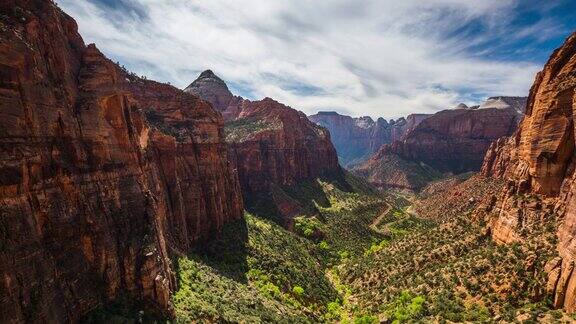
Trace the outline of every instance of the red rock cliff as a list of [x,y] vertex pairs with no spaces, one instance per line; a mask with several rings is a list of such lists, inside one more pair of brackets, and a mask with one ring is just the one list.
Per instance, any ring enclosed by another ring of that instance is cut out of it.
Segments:
[[0,2],[0,106],[0,282],[0,322],[75,322],[90,310],[120,296],[131,296],[164,313],[170,313],[169,295],[175,284],[170,257],[173,253],[183,253],[195,243],[215,235],[225,221],[242,216],[242,205],[238,180],[227,164],[227,152],[223,137],[223,120],[206,102],[167,85],[141,80],[124,72],[106,58],[92,45],[85,47],[74,20],[59,10],[51,1],[31,0],[9,0]]
[[478,109],[461,109],[445,110],[437,113],[423,121],[405,136],[403,140],[392,143],[386,150],[406,160],[416,162],[422,162],[442,172],[460,173],[470,171],[479,170],[482,164],[484,155],[493,141],[503,136],[509,136],[514,132],[522,115],[514,107],[494,108],[487,107]]
[[555,307],[562,307],[571,312],[576,311],[576,275],[574,275],[574,262],[576,258],[576,191],[574,122],[573,113],[576,106],[576,34],[572,34],[562,47],[554,52],[542,71],[537,76],[534,84],[531,89],[525,117],[519,129],[513,137],[500,140],[493,144],[485,157],[482,172],[485,176],[504,177],[508,182],[507,189],[499,196],[491,226],[494,239],[501,242],[511,242],[522,239],[522,231],[534,222],[550,222],[555,219],[561,221],[558,230],[558,250],[560,257],[549,261],[546,269],[549,277],[547,291],[553,295]]
[[[274,186],[292,186],[304,180],[309,180],[342,172],[338,163],[337,155],[327,130],[311,122],[305,114],[269,98],[258,101],[251,101],[232,95],[223,81],[210,71],[204,71],[185,91],[198,95],[217,104],[226,121],[226,140],[230,146],[231,159],[235,162],[243,192],[248,196],[253,195],[272,194]],[[272,197],[284,218],[288,219],[299,210],[292,204]]]
[[[255,192],[267,189],[271,183],[290,186],[301,180],[310,179],[336,172],[340,172],[336,152],[331,142],[329,132],[325,129],[314,124],[307,119],[306,115],[269,98],[258,101],[243,101],[241,112],[237,119],[229,124],[227,138],[230,144],[231,151],[236,157],[239,176],[243,187],[249,192]],[[252,130],[244,130],[244,123],[256,125]]]

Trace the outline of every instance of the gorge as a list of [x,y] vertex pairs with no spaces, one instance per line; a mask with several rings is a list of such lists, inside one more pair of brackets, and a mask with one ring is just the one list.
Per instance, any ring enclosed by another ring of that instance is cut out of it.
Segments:
[[[347,116],[333,110],[308,115],[269,96],[257,101],[234,94],[228,83],[211,70],[205,70],[184,89],[136,75],[108,58],[95,44],[85,44],[75,20],[50,0],[0,0],[0,323],[97,323],[174,322],[289,323],[534,322],[573,322],[576,318],[576,280],[573,273],[576,252],[575,177],[576,34],[572,34],[538,73],[527,97],[494,96],[471,108],[464,104],[432,113],[414,113],[395,120]],[[301,89],[303,103],[313,89]]]

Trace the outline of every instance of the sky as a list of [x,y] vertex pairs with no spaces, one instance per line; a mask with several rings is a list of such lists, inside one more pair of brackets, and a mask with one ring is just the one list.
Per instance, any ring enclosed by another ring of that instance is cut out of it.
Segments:
[[78,22],[81,35],[87,43],[95,43],[104,54],[139,75],[185,89],[203,70],[210,69],[225,80],[233,93],[254,100],[270,97],[308,114],[324,111],[334,111],[353,116],[396,118],[413,113],[428,113],[453,107],[462,102],[472,106],[490,96],[526,96],[537,72],[542,68],[549,56],[576,28],[576,0],[230,0],[57,0],[58,5]]

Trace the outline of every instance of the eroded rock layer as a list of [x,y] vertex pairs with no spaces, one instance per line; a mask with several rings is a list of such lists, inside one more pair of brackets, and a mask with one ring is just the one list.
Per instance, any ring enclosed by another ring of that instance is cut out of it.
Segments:
[[523,231],[535,222],[548,222],[559,219],[560,223],[558,230],[558,250],[560,257],[552,260],[547,264],[548,282],[547,289],[554,297],[554,306],[562,307],[571,312],[576,310],[576,277],[573,273],[574,263],[576,256],[576,197],[574,122],[573,113],[576,106],[576,34],[572,34],[562,47],[554,52],[542,71],[538,74],[530,92],[525,118],[514,136],[493,143],[486,156],[482,169],[484,175],[495,177],[504,177],[507,181],[507,187],[495,200],[496,211],[492,220],[492,235],[497,241],[511,242],[523,239]]
[[405,134],[402,139],[382,146],[368,159],[352,168],[353,172],[368,179],[373,184],[381,188],[398,189],[412,191],[417,191],[423,188],[429,182],[439,178],[446,173],[459,174],[471,171],[478,171],[482,164],[484,156],[493,141],[503,136],[511,135],[516,129],[519,122],[523,115],[521,105],[526,101],[521,97],[495,97],[487,99],[482,108],[470,108],[463,104],[458,105],[455,109],[441,111],[423,120]]
[[503,136],[509,136],[514,132],[522,115],[510,106],[506,108],[458,109],[441,111],[426,119],[405,136],[404,140],[394,142],[388,147],[382,148],[407,160],[415,162],[422,162],[442,172],[461,173],[480,169],[484,155],[493,141]]
[[140,79],[124,71],[103,56],[94,45],[85,46],[74,21],[48,0],[10,0],[0,2],[0,195],[0,322],[76,322],[89,311],[122,295],[139,300],[161,313],[170,314],[170,292],[176,284],[170,257],[174,253],[183,253],[196,243],[216,235],[224,222],[242,216],[242,202],[237,177],[228,165],[222,118],[207,102],[167,85]]
[[370,183],[380,189],[391,189],[414,192],[420,190],[430,182],[441,178],[442,174],[438,171],[422,163],[406,160],[395,154],[391,153],[386,149],[381,149],[366,161],[356,166],[352,170],[353,173],[365,179]]
[[293,202],[274,194],[276,186],[285,187],[292,186],[302,181],[341,173],[336,152],[332,144],[329,132],[324,128],[312,123],[305,114],[269,98],[258,101],[252,101],[233,96],[223,82],[210,71],[204,71],[185,91],[197,94],[215,103],[223,103],[219,107],[226,121],[226,140],[229,144],[231,159],[237,169],[244,195],[270,195],[269,199],[274,201],[283,217],[288,219],[300,210]]

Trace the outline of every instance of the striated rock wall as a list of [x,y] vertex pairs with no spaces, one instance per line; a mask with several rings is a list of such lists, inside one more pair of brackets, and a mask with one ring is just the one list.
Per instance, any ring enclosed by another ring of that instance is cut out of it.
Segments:
[[169,295],[176,284],[169,257],[175,253],[183,253],[194,244],[216,234],[225,221],[242,216],[242,204],[237,177],[228,165],[226,148],[223,138],[223,120],[206,102],[167,85],[142,80],[126,73],[104,57],[93,45],[85,46],[77,31],[77,24],[50,1],[34,0],[10,0],[0,2],[0,106],[0,322],[76,322],[90,310],[118,297],[127,296],[140,300],[151,308],[168,315],[171,311]]
[[210,71],[204,71],[185,91],[198,95],[215,103],[226,103],[218,106],[226,121],[226,139],[230,148],[230,160],[234,162],[245,198],[255,195],[265,196],[277,206],[287,224],[291,223],[290,218],[300,211],[295,202],[275,194],[275,186],[293,186],[304,180],[313,180],[318,177],[340,174],[342,171],[338,163],[338,159],[328,131],[310,121],[305,114],[269,98],[258,101],[252,101],[233,96],[223,81]]
[[[238,172],[243,189],[249,192],[267,191],[271,183],[287,186],[293,185],[302,180],[314,178],[341,171],[338,162],[336,152],[331,142],[330,135],[327,130],[310,122],[304,114],[269,98],[258,101],[244,101],[241,112],[235,123],[244,121],[260,123],[263,127],[247,133],[240,137],[232,137],[228,136],[231,153],[236,156]],[[226,127],[230,132],[234,132],[234,126]]]
[[509,136],[514,132],[522,115],[510,106],[505,108],[463,109],[445,110],[437,113],[423,121],[405,136],[403,140],[392,143],[386,150],[407,160],[415,162],[422,162],[442,172],[460,173],[479,170],[482,164],[484,155],[493,141],[503,136]]
[[574,152],[575,145],[573,112],[576,106],[576,33],[568,38],[563,46],[554,52],[542,71],[537,76],[534,84],[531,89],[525,117],[515,135],[507,139],[502,139],[492,144],[484,161],[482,172],[485,176],[502,177],[507,180],[509,186],[495,200],[497,201],[492,224],[492,234],[495,239],[502,242],[511,242],[522,239],[522,232],[532,222],[559,220],[558,235],[558,252],[560,257],[549,261],[546,268],[549,280],[546,288],[553,297],[555,307],[562,307],[571,312],[576,311],[576,277],[573,272],[576,250],[576,203],[575,199],[576,185]]
[[418,124],[430,115],[424,114],[412,114],[405,118],[401,118],[396,121],[392,120],[389,122],[380,117],[375,121],[368,117],[353,118],[349,116],[341,115],[335,112],[320,112],[309,117],[310,120],[326,128],[330,131],[331,137],[338,154],[341,163],[346,167],[351,167],[366,160],[370,155],[378,150],[382,145],[391,143],[400,140],[410,131],[415,128]]
[[[520,105],[523,101],[523,97],[494,97],[489,99],[483,104],[484,108],[469,108],[463,104],[454,109],[441,111],[426,118],[409,129],[402,139],[389,144],[384,145],[368,159],[352,168],[352,172],[368,179],[370,183],[380,188],[391,188],[412,191],[418,191],[431,181],[441,178],[443,173],[459,174],[471,171],[476,171],[481,168],[485,154],[492,155],[496,149],[497,145],[504,145],[502,139],[492,146],[491,142],[514,132],[522,115]],[[500,165],[505,162],[493,162]]]

